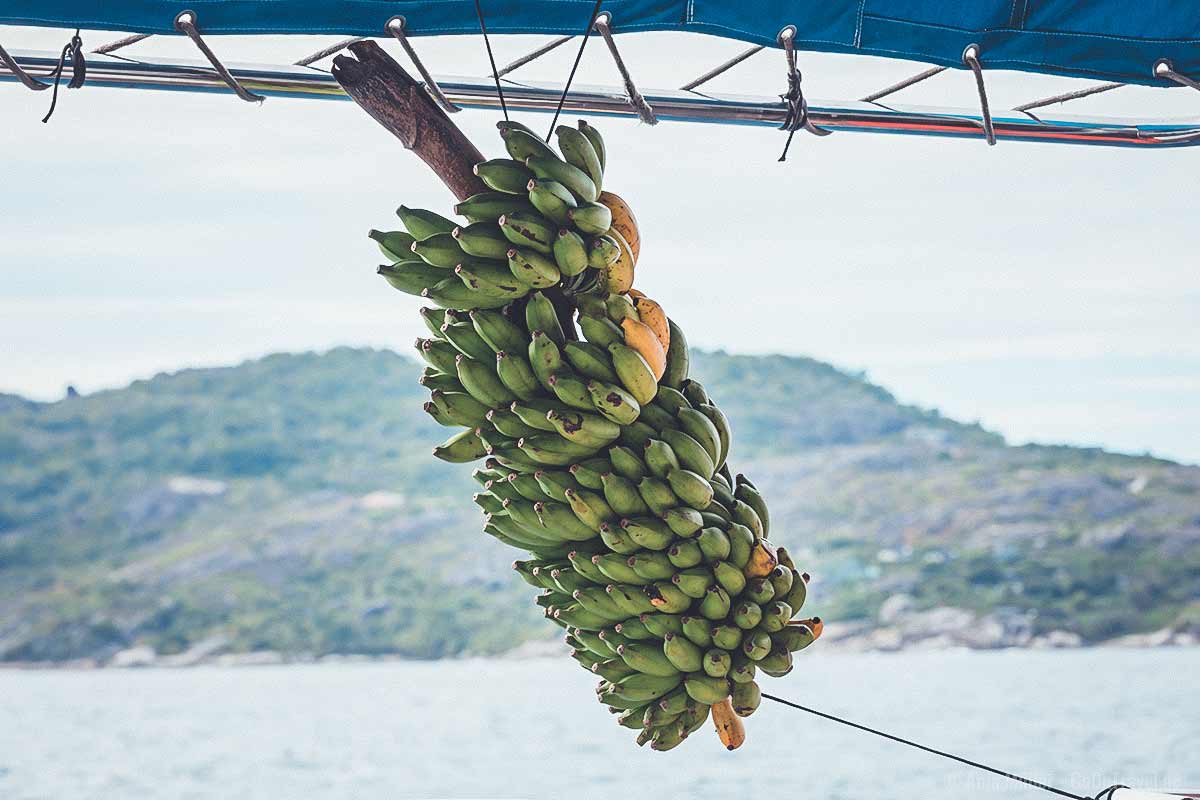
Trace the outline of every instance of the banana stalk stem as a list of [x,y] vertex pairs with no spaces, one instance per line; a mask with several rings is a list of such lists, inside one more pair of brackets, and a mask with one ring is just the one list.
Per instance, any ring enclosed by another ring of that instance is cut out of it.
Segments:
[[[355,102],[387,130],[399,139],[405,148],[415,153],[446,185],[459,201],[489,189],[474,172],[474,166],[485,159],[478,149],[431,97],[428,92],[374,41],[366,40],[350,44],[348,48],[352,55],[339,55],[333,60],[332,75]],[[543,290],[553,304],[567,339],[578,339],[573,320],[572,306],[558,287]]]

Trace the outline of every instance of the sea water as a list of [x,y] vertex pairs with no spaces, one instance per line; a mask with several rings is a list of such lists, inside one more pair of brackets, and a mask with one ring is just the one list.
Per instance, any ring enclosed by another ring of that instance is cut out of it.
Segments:
[[[634,731],[621,728],[593,698],[595,679],[564,658],[526,660],[477,660],[107,671],[0,671],[0,798],[11,800],[151,799],[289,800],[429,798],[747,798],[752,800],[882,798],[1050,798],[1034,788],[980,772],[768,701],[747,722],[748,741],[738,752],[726,752],[708,726],[665,755],[634,746]],[[797,657],[797,668],[787,678],[763,680],[771,693],[1087,796],[1115,782],[1155,789],[1200,790],[1200,649],[823,654],[817,646]]]

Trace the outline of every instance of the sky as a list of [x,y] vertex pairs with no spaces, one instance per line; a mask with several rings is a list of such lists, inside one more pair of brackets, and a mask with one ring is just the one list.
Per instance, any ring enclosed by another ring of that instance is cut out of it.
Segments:
[[[1200,463],[1200,286],[1196,226],[1187,223],[1200,168],[1200,150],[1143,151],[869,135],[797,136],[786,164],[776,162],[785,134],[769,129],[602,120],[610,156],[606,184],[631,202],[644,236],[636,283],[681,323],[694,346],[733,352],[805,354],[866,375],[902,399],[1002,433],[1011,441],[1081,444]],[[373,272],[380,258],[365,232],[400,227],[392,212],[401,203],[447,211],[453,198],[425,166],[351,103],[270,99],[260,107],[228,97],[93,88],[63,93],[51,124],[40,124],[48,98],[5,82],[0,85],[0,277],[0,391],[53,400],[71,383],[85,393],[187,366],[223,365],[275,351],[320,350],[342,345],[406,348],[421,331],[416,300],[389,289]],[[617,38],[623,54],[642,89],[677,86],[744,48],[742,44],[699,35],[656,33]],[[805,91],[810,98],[856,98],[919,70],[921,65],[873,58],[801,54]],[[1075,112],[1200,118],[1200,94],[1127,87],[1075,103]],[[334,40],[330,37],[219,37],[210,43],[227,60],[287,63]],[[416,44],[434,74],[487,75],[486,54],[478,37],[447,37]],[[710,84],[713,91],[768,95],[783,90],[782,54],[765,51]],[[1064,79],[996,72],[986,76],[994,108],[1083,86]],[[974,106],[971,74],[952,70],[894,97],[897,103]],[[503,156],[492,113],[465,111],[454,118],[489,156]],[[59,50],[67,32],[0,28],[6,48]],[[578,82],[617,85],[620,80],[599,41],[589,44]],[[513,75],[530,80],[561,81],[574,55],[566,46]],[[131,47],[129,55],[195,56],[188,41],[158,37]],[[544,42],[540,37],[494,37],[493,46],[502,64]],[[540,129],[550,118],[528,113],[517,117]],[[90,33],[88,48],[118,37]],[[396,42],[384,46],[406,64]]]

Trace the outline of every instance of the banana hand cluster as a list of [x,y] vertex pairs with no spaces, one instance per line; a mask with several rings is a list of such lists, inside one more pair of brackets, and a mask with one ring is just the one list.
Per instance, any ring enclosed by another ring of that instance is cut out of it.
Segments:
[[711,718],[724,745],[733,750],[745,740],[742,721],[760,705],[758,675],[781,676],[791,671],[794,655],[821,636],[820,618],[796,619],[806,599],[808,575],[798,571],[785,549],[771,545],[768,507],[751,480],[729,469],[730,424],[697,380],[690,378],[685,334],[657,302],[632,288],[641,242],[636,220],[624,200],[602,188],[607,154],[599,132],[585,122],[556,130],[561,155],[517,122],[499,125],[508,157],[481,162],[474,171],[489,188],[454,208],[465,224],[423,210],[399,208],[406,231],[370,232],[389,263],[378,270],[393,287],[436,304],[420,312],[431,336],[418,339],[415,347],[428,366],[419,381],[431,391],[425,410],[439,425],[463,429],[433,450],[436,457],[458,464],[485,459],[473,475],[482,488],[473,498],[485,515],[485,533],[532,556],[513,565],[523,580],[542,591],[536,599],[549,619],[563,628],[574,659],[601,679],[595,694],[621,725],[638,731],[637,744],[670,751]]

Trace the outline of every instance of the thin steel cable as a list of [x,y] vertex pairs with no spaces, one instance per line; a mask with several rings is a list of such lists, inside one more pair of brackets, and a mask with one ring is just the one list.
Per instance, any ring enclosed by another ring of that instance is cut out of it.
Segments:
[[151,37],[153,34],[143,33],[131,35],[96,48],[92,52],[96,54],[107,54],[128,46],[139,42]]
[[764,49],[766,45],[757,45],[748,49],[695,79],[680,87],[680,91],[690,91],[720,75]]
[[222,79],[235,93],[238,97],[245,101],[259,103],[263,102],[265,98],[248,91],[241,84],[220,61],[201,36],[196,26],[197,16],[195,12],[186,9],[176,17],[174,24],[176,30],[188,36],[210,63]]
[[[972,760],[920,744],[916,742],[798,704],[763,692],[762,697],[783,705],[810,713],[816,716],[845,725],[858,730],[869,733],[982,770],[1074,800],[1095,800],[1091,798],[1079,795]],[[1111,794],[1111,788],[1107,790]],[[1097,797],[1105,793],[1101,792]]]
[[388,20],[385,26],[386,31],[398,41],[422,77],[426,89],[445,112],[450,114],[457,113],[460,109],[447,98],[440,87],[424,65],[409,41],[405,31],[406,21],[403,16],[397,15]]
[[497,93],[500,101],[505,120],[509,121],[509,116],[503,91],[500,82],[493,53],[490,42],[481,6],[481,0],[475,0],[475,7],[492,71]]
[[1107,83],[1096,86],[1070,92],[1015,106],[1013,110],[1025,112],[1054,104],[1082,98],[1124,87],[1125,83]]
[[559,99],[550,127],[545,139],[548,143],[555,128],[566,98],[582,58],[584,50],[589,39],[593,26],[600,11],[603,0],[596,0],[587,25],[584,31],[581,43],[572,67]]
[[965,49],[962,57],[963,63],[971,69],[974,75],[980,102],[983,128],[988,145],[993,147],[996,143],[996,139],[981,63],[979,59],[979,45],[971,44]]
[[860,99],[863,102],[873,102],[946,71],[949,67],[937,66],[926,70]]
[[29,89],[35,91],[42,91],[50,88],[50,84],[46,84],[39,81],[27,72],[0,46],[0,60],[10,72],[17,77],[19,81]]
[[573,39],[575,35],[567,35],[558,38],[511,62],[496,73],[498,77],[502,77],[529,63]]
[[336,43],[304,57],[293,63],[298,66],[308,66],[353,44],[359,42],[364,41],[369,37],[350,37]]
[[640,120],[649,125],[656,125],[658,121],[650,105],[641,94],[637,88],[618,50],[609,25],[612,16],[606,12],[596,18],[593,24],[604,40],[612,56],[618,71],[623,80],[628,100],[637,113]]
[[1200,91],[1200,82],[1194,79],[1175,71],[1170,61],[1165,59],[1162,59],[1154,65],[1154,74],[1158,77],[1166,78],[1180,85],[1192,88]]

